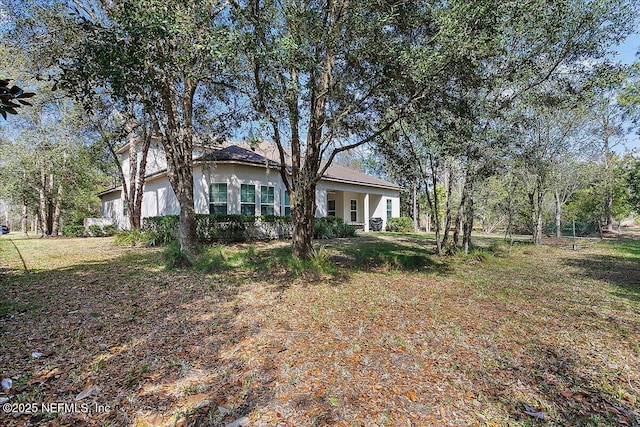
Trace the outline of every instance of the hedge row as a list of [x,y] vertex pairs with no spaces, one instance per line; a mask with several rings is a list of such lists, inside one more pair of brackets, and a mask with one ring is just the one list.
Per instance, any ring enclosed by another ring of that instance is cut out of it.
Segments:
[[[290,218],[278,216],[262,216],[258,217],[239,215],[216,215],[196,214],[196,231],[198,240],[202,243],[223,242],[233,242],[277,239],[291,237],[291,231]],[[144,218],[142,230],[155,234],[157,244],[164,244],[178,239],[180,226],[178,214],[163,216]]]
[[386,231],[392,232],[407,233],[413,231],[413,222],[412,218],[408,217],[401,217],[397,218],[390,218],[387,220]]
[[[257,217],[238,215],[215,215],[197,214],[196,219],[196,231],[198,240],[202,243],[251,241],[290,238],[292,234],[291,221],[290,216],[274,216],[270,215]],[[153,233],[156,244],[165,244],[178,239],[179,233],[179,216],[175,215],[144,218],[142,231]],[[339,237],[354,237],[356,232],[356,227],[344,223],[341,218],[332,217],[314,219],[314,239],[325,239]]]
[[116,234],[118,230],[116,225],[106,225],[103,227],[97,224],[93,224],[86,228],[82,225],[71,225],[63,226],[61,230],[63,237],[105,237],[112,236]]

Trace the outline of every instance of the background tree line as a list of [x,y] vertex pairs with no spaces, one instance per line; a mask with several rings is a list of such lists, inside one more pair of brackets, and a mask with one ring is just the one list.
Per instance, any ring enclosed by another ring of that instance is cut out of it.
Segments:
[[[30,179],[30,199],[17,186],[5,196],[38,214],[42,234],[56,234],[62,212],[78,211],[71,199],[110,182],[109,175],[130,183],[125,190],[132,228],[138,228],[145,160],[125,178],[114,152],[125,143],[145,149],[154,139],[165,147],[169,180],[180,204],[181,248],[196,255],[192,165],[193,144],[214,144],[229,136],[272,140],[277,145],[283,165],[280,172],[291,198],[294,256],[310,258],[315,186],[332,161],[359,147],[374,147],[370,165],[377,164],[405,188],[413,188],[427,204],[439,251],[470,248],[472,232],[479,218],[487,229],[501,222],[508,233],[527,229],[539,242],[550,196],[560,221],[583,191],[599,187],[603,200],[598,215],[610,229],[617,214],[618,167],[631,170],[632,166],[619,166],[613,147],[621,132],[616,120],[626,123],[638,100],[632,73],[606,62],[613,48],[637,27],[637,3],[627,0],[535,1],[531,2],[455,1],[328,1],[198,0],[176,1],[144,0],[95,1],[73,0],[3,1],[5,47],[2,52],[8,71],[43,94],[39,105],[4,129],[6,160],[16,166],[2,168],[4,175],[20,184]],[[31,166],[18,162],[20,146],[26,140]],[[73,171],[86,156],[93,167]],[[624,102],[617,102],[617,90],[625,89]],[[94,170],[85,181],[79,173]],[[65,183],[75,183],[71,192]]]

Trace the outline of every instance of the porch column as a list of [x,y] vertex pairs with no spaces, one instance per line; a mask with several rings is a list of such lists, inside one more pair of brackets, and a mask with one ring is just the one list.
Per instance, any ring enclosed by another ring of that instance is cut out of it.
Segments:
[[364,207],[363,205],[364,213],[364,232],[368,232],[369,230],[369,214],[370,216],[369,207],[369,193],[365,193],[364,198]]

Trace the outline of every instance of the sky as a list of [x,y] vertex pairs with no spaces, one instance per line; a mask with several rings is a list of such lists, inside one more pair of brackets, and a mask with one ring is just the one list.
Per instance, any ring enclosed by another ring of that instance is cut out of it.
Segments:
[[[617,49],[618,53],[614,59],[620,63],[630,65],[636,61],[638,51],[640,50],[640,34],[632,34]],[[625,146],[623,147],[619,147],[616,151],[623,153],[627,150],[631,150],[640,151],[640,137],[637,131],[633,131],[626,137]]]

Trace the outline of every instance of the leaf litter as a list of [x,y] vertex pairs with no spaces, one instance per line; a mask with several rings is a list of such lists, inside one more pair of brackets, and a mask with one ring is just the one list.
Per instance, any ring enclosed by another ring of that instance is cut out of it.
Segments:
[[[457,263],[449,273],[387,270],[349,271],[339,280],[323,280],[311,283],[291,277],[287,287],[270,275],[240,270],[213,274],[162,270],[160,250],[115,248],[105,239],[21,241],[33,273],[11,272],[0,286],[12,310],[0,317],[0,377],[13,380],[13,387],[0,396],[10,402],[94,402],[109,411],[86,413],[0,415],[1,425],[271,426],[334,425],[338,426],[455,425],[545,425],[637,425],[640,382],[640,303],[617,289],[621,287],[614,279],[589,272],[583,263],[612,255],[609,249],[597,246],[578,252],[530,248],[493,264]],[[35,349],[45,357],[28,357]]]

